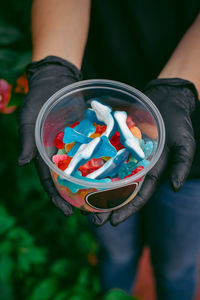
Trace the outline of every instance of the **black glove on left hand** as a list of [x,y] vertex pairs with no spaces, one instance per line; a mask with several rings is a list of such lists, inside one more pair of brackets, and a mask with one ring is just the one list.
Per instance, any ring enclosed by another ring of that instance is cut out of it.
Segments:
[[166,168],[170,158],[172,162],[170,166],[170,180],[174,191],[178,191],[184,183],[190,171],[195,151],[195,143],[191,119],[190,117],[195,108],[198,97],[195,86],[189,81],[177,78],[171,79],[157,79],[153,80],[146,86],[145,93],[154,103],[160,111],[164,121],[166,129],[166,144],[163,152],[159,160],[152,170],[147,175],[141,189],[135,198],[125,206],[111,213],[97,214],[94,217],[94,222],[97,225],[101,225],[109,219],[112,225],[117,225],[132,215],[146,203],[153,194],[157,185],[158,181]]
[[[19,125],[19,129],[21,145],[21,152],[18,161],[19,165],[22,166],[30,162],[34,157],[36,167],[42,186],[55,205],[66,215],[70,215],[74,212],[72,206],[59,195],[51,178],[51,175],[48,166],[43,161],[37,152],[34,132],[36,120],[40,110],[45,102],[56,92],[62,88],[81,79],[82,75],[75,65],[57,56],[49,56],[37,62],[30,63],[27,68],[27,74],[29,85],[29,92],[25,97],[21,107]],[[71,114],[81,115],[81,112],[85,110],[85,103],[83,99],[77,98],[70,101]]]

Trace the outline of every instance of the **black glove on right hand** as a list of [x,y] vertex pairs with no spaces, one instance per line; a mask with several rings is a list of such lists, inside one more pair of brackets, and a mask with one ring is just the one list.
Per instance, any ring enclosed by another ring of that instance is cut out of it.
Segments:
[[[194,110],[197,103],[198,96],[194,85],[189,81],[177,78],[168,79],[156,79],[151,81],[147,86],[144,93],[153,101],[162,115],[166,129],[166,144],[163,152],[157,163],[151,171],[147,174],[140,191],[132,201],[123,207],[116,210],[111,213],[95,214],[93,222],[97,225],[101,225],[110,219],[111,225],[116,225],[127,219],[143,206],[150,198],[153,194],[160,178],[163,174],[167,167],[170,168],[170,180],[174,191],[178,191],[184,183],[190,171],[195,151],[195,142],[191,119],[191,115]],[[169,165],[169,159],[171,159],[171,163]]]
[[[37,152],[34,133],[36,120],[40,110],[45,102],[57,91],[66,86],[77,81],[81,80],[82,76],[80,71],[71,63],[61,58],[54,56],[49,56],[41,61],[30,63],[27,68],[27,74],[29,85],[29,92],[25,97],[20,111],[19,130],[21,145],[21,152],[18,159],[19,166],[22,166],[28,163],[36,156],[35,163],[40,180],[45,190],[55,205],[61,209],[65,215],[71,215],[73,211],[71,205],[60,196],[57,191],[51,178],[51,176],[48,168],[41,158]],[[79,115],[81,110],[85,108],[85,103],[83,99],[77,98],[71,104],[72,113]]]

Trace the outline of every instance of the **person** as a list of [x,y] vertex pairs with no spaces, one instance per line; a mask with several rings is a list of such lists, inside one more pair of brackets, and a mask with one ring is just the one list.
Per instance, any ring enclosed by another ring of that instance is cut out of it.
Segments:
[[[102,248],[103,257],[100,257],[100,271],[104,290],[114,287],[118,287],[130,292],[135,278],[138,260],[145,240],[150,247],[152,263],[156,280],[157,298],[161,300],[193,299],[197,285],[197,265],[200,248],[200,235],[198,229],[200,225],[200,177],[199,146],[200,134],[198,118],[199,114],[200,72],[200,26],[199,1],[195,0],[182,2],[176,1],[125,1],[87,0],[34,0],[32,10],[33,62],[28,65],[27,70],[29,85],[29,92],[25,98],[21,110],[19,128],[22,148],[19,158],[19,165],[24,165],[34,159],[43,187],[53,202],[58,207],[68,216],[73,213],[73,208],[59,196],[53,184],[48,170],[36,150],[34,138],[34,129],[37,115],[42,106],[53,93],[65,86],[82,79],[82,72],[85,78],[104,78],[122,81],[141,90],[155,103],[162,115],[166,129],[166,144],[162,155],[155,167],[148,173],[141,189],[133,201],[121,208],[110,213],[97,213],[89,216],[93,223],[101,226],[93,228]],[[81,101],[72,107],[74,112],[78,112],[79,106],[84,105]]]

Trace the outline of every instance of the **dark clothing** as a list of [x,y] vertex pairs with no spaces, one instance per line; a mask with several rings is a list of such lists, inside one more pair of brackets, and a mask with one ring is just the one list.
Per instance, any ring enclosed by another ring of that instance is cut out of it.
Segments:
[[[131,85],[140,90],[143,90],[145,85],[151,80],[156,78],[165,65],[186,31],[194,21],[200,10],[200,0],[173,0],[167,1],[151,0],[142,0],[138,1],[132,0],[126,0],[122,1],[116,0],[92,0],[91,21],[87,45],[83,62],[83,73],[86,78],[105,78],[120,81]],[[198,119],[196,117],[196,137],[199,141],[196,157],[200,157],[200,127]],[[192,177],[200,177],[200,162],[195,162],[192,173]],[[195,115],[200,117],[200,107],[199,110]]]
[[84,71],[84,75],[88,78],[103,78],[121,81],[129,84],[141,90],[143,89],[147,82],[157,77],[173,52],[175,48],[186,31],[194,21],[200,9],[200,0],[169,0],[171,1],[147,0],[92,0],[91,22],[88,40],[83,67]]

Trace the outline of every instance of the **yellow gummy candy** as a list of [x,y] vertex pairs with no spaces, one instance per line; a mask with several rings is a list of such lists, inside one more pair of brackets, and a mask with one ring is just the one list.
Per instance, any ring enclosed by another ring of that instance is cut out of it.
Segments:
[[101,158],[104,160],[107,161],[111,158],[109,157],[107,157],[105,156]]
[[90,135],[90,138],[94,138],[99,137],[102,135],[99,133],[94,133]]
[[73,147],[75,143],[76,142],[71,142],[73,143],[65,144],[65,149],[67,153],[68,155],[68,153]]

